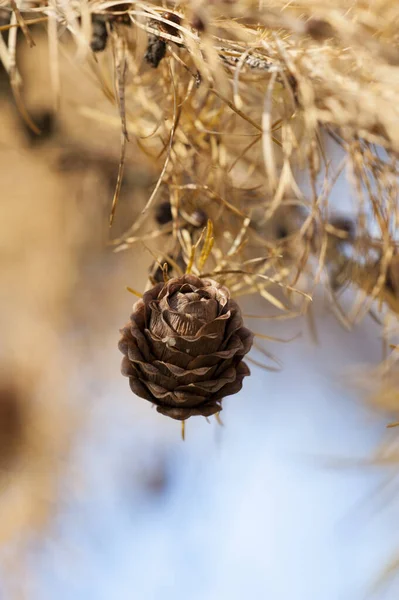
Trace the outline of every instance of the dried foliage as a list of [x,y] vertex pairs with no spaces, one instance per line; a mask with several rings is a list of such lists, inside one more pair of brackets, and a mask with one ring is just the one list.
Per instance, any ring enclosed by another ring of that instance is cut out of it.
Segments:
[[[399,412],[397,342],[397,316],[399,312],[398,180],[399,122],[399,4],[390,0],[325,2],[313,0],[291,3],[280,0],[259,2],[254,0],[183,2],[162,6],[154,2],[123,2],[106,0],[22,1],[1,1],[0,59],[9,78],[15,105],[33,136],[42,127],[52,127],[51,118],[41,119],[26,108],[22,71],[18,63],[17,43],[33,46],[36,32],[45,31],[48,38],[48,58],[55,115],[66,105],[73,106],[78,124],[68,123],[78,142],[83,121],[92,133],[91,148],[65,151],[59,159],[59,169],[105,177],[101,201],[106,202],[111,227],[109,244],[118,254],[144,245],[151,259],[147,290],[168,276],[181,277],[186,271],[201,277],[208,277],[229,288],[233,297],[258,293],[285,318],[306,314],[317,286],[321,286],[341,324],[349,330],[368,313],[379,323],[385,347],[384,362],[378,367],[374,402],[394,412]],[[337,179],[345,176],[350,184],[346,215],[340,214],[331,198]],[[93,85],[93,98],[76,102],[74,76],[78,72]],[[131,177],[145,180],[126,208],[126,182]],[[342,158],[338,166],[328,160],[327,144],[339,148]],[[97,150],[98,145],[118,147],[118,161]],[[352,292],[350,304],[342,300],[348,287]],[[85,190],[92,185],[89,175]]]
[[[2,27],[9,43],[2,42],[1,60],[9,74],[16,99],[28,124],[33,121],[23,109],[20,74],[15,60],[16,32],[18,26],[31,44],[29,24],[40,22],[48,31],[51,74],[55,102],[60,102],[62,83],[59,70],[60,54],[73,55],[115,108],[115,116],[87,105],[77,109],[90,119],[121,131],[121,155],[111,214],[112,223],[121,189],[128,138],[159,174],[148,200],[125,231],[112,241],[119,252],[141,241],[151,243],[159,261],[170,260],[177,276],[187,264],[204,223],[192,216],[201,212],[214,223],[214,242],[207,271],[232,288],[233,294],[260,293],[282,310],[292,309],[293,288],[304,273],[306,295],[296,297],[296,308],[305,311],[316,282],[323,278],[339,313],[335,290],[350,282],[360,290],[352,313],[341,317],[349,327],[370,308],[367,298],[380,298],[397,312],[397,298],[389,279],[390,260],[396,253],[397,207],[398,96],[399,92],[397,35],[398,11],[389,1],[369,4],[355,3],[349,11],[346,3],[335,2],[331,9],[320,2],[301,3],[301,7],[277,1],[260,5],[252,2],[206,3],[197,6],[187,2],[167,11],[155,4],[116,1],[81,3],[77,1],[61,5],[44,2],[19,2],[17,11],[8,2],[10,24]],[[334,225],[334,209],[328,202],[336,177],[345,170],[352,186],[353,223],[350,237]],[[323,146],[329,135],[343,148],[343,160],[335,172],[325,158]],[[170,202],[172,220],[155,229],[152,214],[163,202]],[[311,192],[306,195],[301,184],[307,170]],[[274,292],[276,282],[285,297]]]

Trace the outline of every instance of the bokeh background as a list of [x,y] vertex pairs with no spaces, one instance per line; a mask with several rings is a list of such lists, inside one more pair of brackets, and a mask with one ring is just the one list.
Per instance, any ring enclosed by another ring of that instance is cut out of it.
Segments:
[[[2,550],[1,598],[113,600],[209,600],[250,598],[348,600],[397,597],[395,578],[380,579],[399,547],[395,468],[376,463],[375,457],[395,434],[386,431],[388,416],[377,412],[364,401],[364,391],[352,383],[381,359],[380,329],[368,318],[353,332],[343,330],[321,294],[315,298],[316,335],[310,324],[302,320],[247,319],[254,331],[292,341],[265,345],[282,363],[280,372],[269,372],[254,365],[241,393],[224,401],[223,426],[197,417],[186,422],[186,441],[181,440],[179,424],[156,413],[147,402],[134,397],[121,373],[117,331],[127,321],[134,298],[126,291],[126,285],[143,291],[153,256],[141,245],[127,252],[114,253],[110,247],[107,220],[118,166],[120,141],[117,118],[85,71],[61,56],[63,100],[55,115],[50,89],[46,39],[38,34],[35,49],[19,48],[19,58],[25,82],[24,96],[28,109],[44,131],[40,138],[32,137],[16,111],[5,76],[2,80],[0,97],[2,198],[0,230],[2,384],[15,385],[28,408],[27,432],[16,461],[3,467],[0,502]],[[131,144],[128,149],[126,175],[114,229],[115,236],[133,221],[158,175]],[[276,312],[254,296],[241,301],[244,313],[269,316]],[[351,211],[344,182],[338,181],[332,197],[338,208]],[[102,124],[79,108],[81,100],[87,106],[109,112],[110,120]],[[255,349],[253,359],[263,360]],[[331,146],[330,155],[339,160]]]

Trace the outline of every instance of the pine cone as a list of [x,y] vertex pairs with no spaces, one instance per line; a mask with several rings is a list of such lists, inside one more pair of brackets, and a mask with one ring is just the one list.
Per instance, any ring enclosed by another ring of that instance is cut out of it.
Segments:
[[122,375],[129,377],[130,387],[134,393],[156,405],[157,411],[174,419],[183,420],[195,415],[209,416],[222,410],[220,403],[225,396],[234,394],[241,389],[243,378],[251,373],[242,359],[252,346],[253,335],[243,324],[241,312],[235,301],[231,300],[228,289],[210,279],[201,279],[192,275],[185,276],[171,279],[166,283],[160,283],[145,293],[142,299],[135,303],[129,324],[121,330],[122,338],[119,343],[119,349],[124,355],[122,363]]

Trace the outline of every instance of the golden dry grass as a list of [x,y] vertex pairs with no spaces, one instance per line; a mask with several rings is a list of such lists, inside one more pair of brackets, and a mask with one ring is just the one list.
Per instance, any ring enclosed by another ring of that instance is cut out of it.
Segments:
[[[74,293],[87,257],[124,255],[124,281],[141,293],[149,265],[155,260],[152,273],[167,260],[176,273],[187,268],[198,274],[208,274],[229,286],[234,296],[259,293],[284,319],[308,312],[315,290],[321,286],[341,324],[349,329],[370,313],[380,323],[385,353],[376,373],[373,402],[392,413],[399,413],[397,343],[397,316],[399,309],[398,244],[399,56],[399,4],[391,1],[304,0],[300,2],[266,1],[187,2],[161,5],[154,2],[82,1],[65,2],[0,2],[4,6],[0,58],[10,79],[14,103],[24,121],[33,129],[38,108],[53,109],[61,126],[58,145],[26,159],[17,130],[9,131],[1,161],[9,200],[0,226],[4,274],[4,305],[11,307],[13,316],[5,320],[5,355],[14,357],[10,369],[25,373],[23,381],[38,381],[43,393],[29,385],[29,394],[39,394],[55,413],[50,422],[64,414],[62,377],[68,376],[49,363],[64,361],[65,347],[59,342],[72,311],[75,319],[94,319],[100,333],[107,307],[115,301],[112,276],[103,289],[104,312],[89,310],[94,297],[87,286],[76,298]],[[336,216],[330,195],[338,175],[345,174],[351,188],[351,221]],[[61,418],[56,448],[41,434],[39,456],[60,457],[69,441],[68,419]],[[108,38],[105,52],[92,53],[93,13],[107,18]],[[144,60],[150,35],[166,42],[166,56],[155,69]],[[156,208],[166,201],[171,203],[172,221],[159,226],[154,219]],[[330,137],[342,151],[342,162],[334,168],[324,148]],[[15,527],[31,519],[36,505],[29,500],[29,510],[21,508]],[[145,257],[139,273],[128,269],[133,251]],[[2,118],[5,128],[16,121],[9,102]],[[354,293],[349,307],[341,303],[341,294],[349,287]],[[16,173],[33,184],[28,198]],[[51,402],[53,389],[61,390],[56,403]],[[301,186],[305,177],[309,182],[309,194]],[[40,415],[38,428],[49,426]],[[33,68],[34,61],[46,68]]]

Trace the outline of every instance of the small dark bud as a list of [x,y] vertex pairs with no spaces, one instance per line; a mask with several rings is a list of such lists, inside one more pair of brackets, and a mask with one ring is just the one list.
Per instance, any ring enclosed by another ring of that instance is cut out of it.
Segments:
[[108,37],[108,33],[106,25],[106,18],[101,15],[93,15],[92,22],[92,37],[90,45],[93,52],[99,52],[103,51],[106,47]]
[[168,223],[173,220],[172,219],[172,215],[171,206],[170,202],[167,201],[160,204],[156,209],[155,214],[155,218],[157,222],[159,225],[163,225]]
[[205,24],[204,22],[199,15],[195,14],[192,19],[191,21],[191,25],[194,30],[195,28],[198,32],[202,32],[205,31]]
[[399,299],[399,254],[395,254],[392,258],[387,270],[385,285],[388,290],[396,297]]
[[49,139],[54,135],[56,128],[55,116],[52,112],[48,111],[43,111],[32,116],[34,122],[40,130],[41,134],[36,134],[23,120],[22,124],[25,134],[29,141],[31,145],[36,145],[41,143]]
[[287,236],[288,238],[289,232],[287,226],[283,224],[278,224],[276,228],[276,233],[275,231],[276,238],[277,240],[281,240],[286,238]]
[[334,30],[332,26],[326,21],[321,19],[313,18],[306,23],[306,33],[316,41],[323,41],[329,38],[334,37]]
[[338,236],[347,240],[350,239],[354,239],[355,235],[355,226],[354,222],[350,218],[343,216],[337,216],[332,218],[330,223],[334,228],[338,232],[336,232]]
[[177,36],[179,35],[179,30],[171,24],[174,23],[180,26],[181,22],[181,17],[168,11],[161,14],[162,18],[167,19],[170,23],[159,22],[159,28],[166,33],[170,35]]
[[124,3],[114,6],[110,7],[108,10],[114,13],[121,13],[117,14],[110,15],[111,21],[126,25],[131,25],[131,20],[127,12],[129,10],[133,7],[131,3]]
[[290,74],[289,74],[287,78],[289,86],[290,86],[296,104],[299,104],[298,89],[298,83],[294,75]]
[[144,57],[147,63],[153,67],[153,68],[157,68],[162,59],[165,57],[166,51],[166,42],[158,36],[149,33],[148,40],[148,44],[146,53]]

